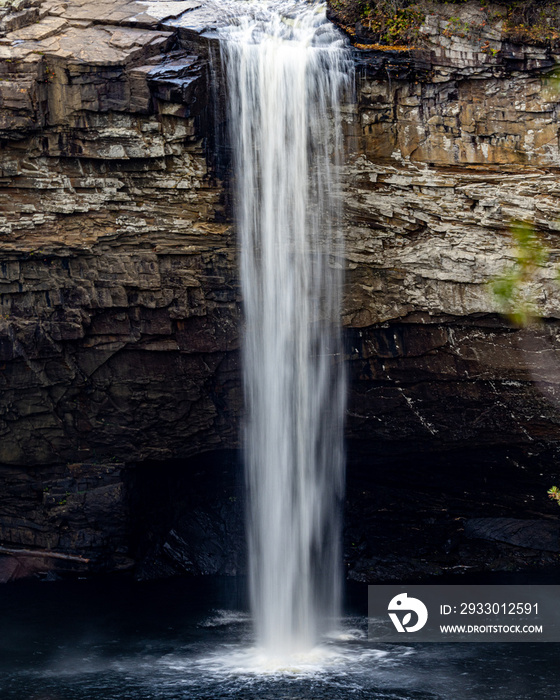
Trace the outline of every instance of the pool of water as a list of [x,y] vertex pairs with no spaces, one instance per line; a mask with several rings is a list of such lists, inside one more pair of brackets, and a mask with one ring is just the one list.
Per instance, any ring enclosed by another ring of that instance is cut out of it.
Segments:
[[326,638],[315,651],[286,661],[266,659],[255,649],[242,581],[211,579],[200,581],[177,580],[153,583],[86,581],[5,585],[0,590],[0,699],[5,700],[217,700],[221,699],[264,700],[374,699],[385,700],[533,700],[560,698],[559,644],[447,644],[381,645],[367,642],[367,586],[355,588],[338,632]]

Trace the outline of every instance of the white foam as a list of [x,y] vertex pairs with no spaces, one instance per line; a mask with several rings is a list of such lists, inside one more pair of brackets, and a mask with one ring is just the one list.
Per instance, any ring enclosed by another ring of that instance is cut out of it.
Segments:
[[246,613],[238,611],[226,610],[217,610],[213,616],[198,625],[202,627],[219,627],[245,623],[250,620],[250,616]]

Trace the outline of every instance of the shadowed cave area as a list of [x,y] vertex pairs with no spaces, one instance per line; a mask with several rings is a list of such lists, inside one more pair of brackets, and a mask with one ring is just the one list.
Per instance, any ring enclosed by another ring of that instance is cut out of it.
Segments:
[[[559,470],[545,466],[558,463],[555,450],[537,452],[507,447],[434,452],[411,452],[394,448],[378,448],[374,453],[352,440],[348,446],[347,487],[344,509],[344,566],[347,579],[360,582],[419,581],[468,573],[554,570],[560,553],[560,531],[555,514],[555,505],[544,498],[549,484],[558,480]],[[129,468],[127,486],[130,495],[131,549],[136,565],[135,576],[142,580],[177,575],[246,575],[246,547],[244,527],[244,485],[242,455],[236,451],[221,451],[201,455],[187,462],[147,463]]]

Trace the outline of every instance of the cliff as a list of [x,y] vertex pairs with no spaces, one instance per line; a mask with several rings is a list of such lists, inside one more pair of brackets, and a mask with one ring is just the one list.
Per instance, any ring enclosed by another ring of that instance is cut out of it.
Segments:
[[[162,3],[21,0],[2,6],[0,21],[0,464],[4,489],[0,497],[0,539],[3,546],[79,552],[103,569],[131,565],[127,464],[188,458],[207,451],[237,448],[241,395],[238,355],[240,300],[227,170],[227,151],[219,147],[219,56],[214,43],[202,33],[214,20],[196,0]],[[558,118],[560,95],[549,75],[559,60],[554,45],[515,44],[498,20],[489,23],[478,4],[452,6],[462,25],[436,13],[422,18],[420,48],[355,47],[357,73],[356,98],[344,106],[347,147],[344,200],[347,274],[344,305],[351,383],[347,430],[353,463],[365,469],[372,454],[456,451],[471,446],[494,448],[517,446],[523,456],[553,450],[558,442],[560,358],[557,348],[560,291],[554,265],[559,256],[560,191]],[[546,322],[536,333],[517,330],[499,316],[487,284],[515,259],[509,227],[514,220],[531,221],[552,254],[533,284]],[[552,474],[549,469],[532,489],[545,492]],[[71,533],[86,528],[90,534],[80,542]]]

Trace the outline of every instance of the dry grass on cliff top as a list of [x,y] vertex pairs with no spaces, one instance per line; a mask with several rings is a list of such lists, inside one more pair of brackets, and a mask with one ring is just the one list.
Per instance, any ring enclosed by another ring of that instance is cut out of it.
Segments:
[[[475,32],[486,26],[501,25],[502,38],[518,43],[555,46],[560,45],[560,0],[549,2],[542,0],[491,2],[487,0],[450,0],[443,2],[428,0],[328,0],[330,17],[350,35],[357,47],[364,48],[386,48],[399,49],[421,47],[426,41],[420,29],[427,15],[438,15],[448,23],[443,33],[447,36],[453,35],[470,38]],[[469,7],[476,10],[481,17],[480,27],[464,17]]]

